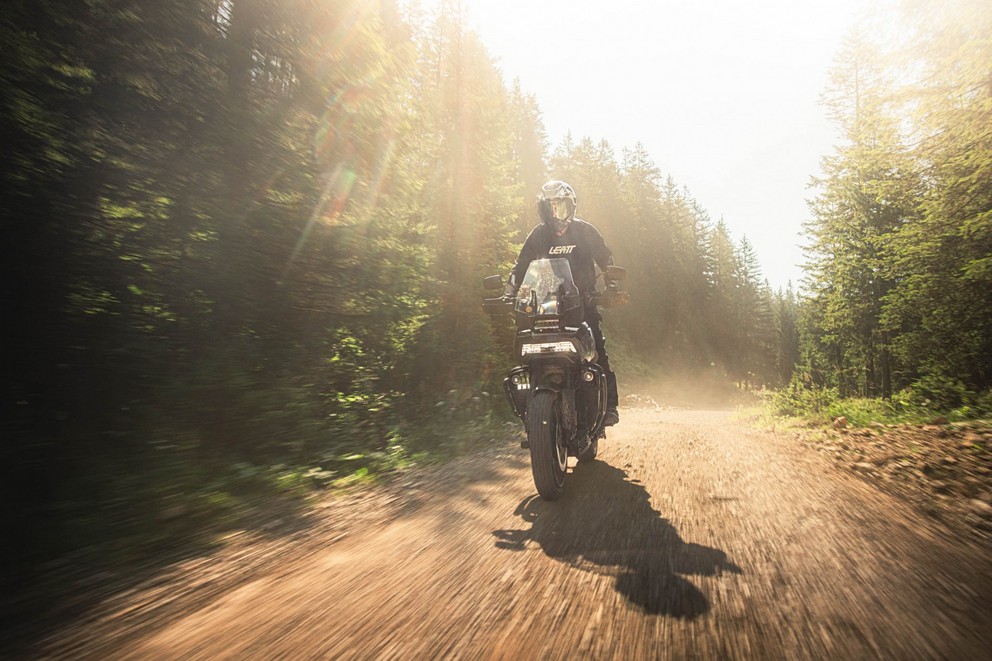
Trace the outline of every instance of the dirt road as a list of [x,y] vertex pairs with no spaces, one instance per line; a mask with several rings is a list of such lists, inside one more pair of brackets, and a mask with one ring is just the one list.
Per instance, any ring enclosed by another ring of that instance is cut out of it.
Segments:
[[218,557],[187,563],[160,580],[112,600],[81,625],[55,634],[38,654],[59,657],[215,659],[220,658],[592,658],[992,658],[992,550],[975,539],[925,519],[923,515],[784,438],[745,428],[729,412],[622,410],[623,421],[601,445],[600,461],[573,469],[562,501],[549,504],[535,498],[526,452],[506,443],[483,454],[403,478],[399,483],[350,500],[331,502],[302,528],[246,544]]

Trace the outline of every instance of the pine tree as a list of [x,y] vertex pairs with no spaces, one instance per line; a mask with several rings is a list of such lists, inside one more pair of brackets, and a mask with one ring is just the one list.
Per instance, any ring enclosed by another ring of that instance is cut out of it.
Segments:
[[822,191],[811,205],[815,219],[808,226],[813,241],[808,248],[812,303],[824,309],[825,338],[836,358],[843,393],[861,392],[867,396],[880,392],[885,398],[891,394],[889,345],[893,328],[881,326],[881,303],[894,284],[886,271],[885,245],[891,233],[913,214],[912,198],[915,180],[907,150],[901,145],[897,122],[888,112],[887,103],[890,94],[877,53],[861,34],[850,37],[833,73],[831,93],[826,102],[833,119],[841,126],[847,145],[840,147],[834,156],[823,159],[824,177],[815,182]]
[[917,64],[918,78],[904,93],[915,108],[916,144],[914,154],[925,183],[919,219],[900,228],[891,241],[892,277],[899,284],[888,296],[884,315],[889,325],[905,329],[893,344],[909,379],[929,375],[960,380],[977,389],[992,385],[992,210],[992,134],[988,131],[992,96],[992,51],[987,36],[992,27],[992,9],[985,3],[961,0],[926,9],[929,22],[916,24],[913,42],[903,55],[906,62]]

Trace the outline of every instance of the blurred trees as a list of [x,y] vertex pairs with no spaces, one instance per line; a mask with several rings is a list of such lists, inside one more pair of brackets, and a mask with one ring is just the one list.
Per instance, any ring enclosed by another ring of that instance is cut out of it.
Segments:
[[10,6],[0,27],[9,50],[0,80],[8,157],[0,167],[5,228],[4,328],[8,358],[3,405],[13,433],[3,443],[5,465],[15,468],[9,487],[21,503],[7,514],[43,556],[107,535],[109,526],[141,519],[179,499],[210,498],[208,474],[239,465],[319,465],[335,474],[397,451],[397,421],[438,392],[471,389],[494,356],[476,285],[481,274],[503,267],[510,258],[512,226],[524,206],[513,150],[540,155],[544,148],[531,101],[518,100],[516,115],[497,71],[475,38],[448,16],[421,27],[406,21],[392,2],[319,2],[315,0],[168,0],[156,3],[97,0],[81,4],[46,0]]

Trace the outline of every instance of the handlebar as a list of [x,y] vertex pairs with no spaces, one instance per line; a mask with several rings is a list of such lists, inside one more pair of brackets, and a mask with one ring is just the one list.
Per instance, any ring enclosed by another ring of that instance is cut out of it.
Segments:
[[617,307],[629,303],[629,292],[617,289],[609,288],[603,292],[598,292],[590,297],[590,303],[601,307],[608,308]]
[[[587,304],[608,308],[617,307],[629,303],[629,293],[616,289],[609,289],[606,291],[597,293],[589,297]],[[498,314],[511,311],[514,305],[514,299],[510,299],[503,297],[497,297],[493,298],[484,298],[483,307],[486,312],[492,314]]]

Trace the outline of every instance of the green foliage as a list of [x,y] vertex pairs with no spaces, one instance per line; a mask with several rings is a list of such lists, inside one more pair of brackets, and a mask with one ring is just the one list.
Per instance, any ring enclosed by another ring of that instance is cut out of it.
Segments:
[[826,415],[831,406],[838,401],[838,391],[834,388],[825,388],[805,383],[801,376],[797,374],[791,378],[788,386],[776,392],[772,399],[772,404],[777,414],[792,416],[807,416],[814,417]]
[[900,403],[945,413],[973,402],[975,398],[975,393],[969,391],[960,380],[941,375],[927,375],[915,381],[899,399]]
[[864,427],[874,423],[890,424],[903,423],[925,423],[944,413],[951,422],[986,418],[992,414],[992,390],[977,394],[966,390],[961,382],[947,378],[927,377],[916,382],[910,387],[894,393],[891,399],[854,397],[841,397],[837,388],[821,388],[804,381],[797,374],[787,387],[773,393],[770,403],[773,413],[779,415],[813,419],[824,423],[844,416],[850,426]]
[[900,411],[888,400],[877,398],[850,397],[833,401],[825,410],[828,419],[832,420],[842,417],[846,418],[848,425],[855,427],[865,427],[873,423],[891,423],[899,421],[908,421],[905,417],[905,411]]
[[909,14],[900,31],[907,40],[886,52],[871,45],[863,35],[854,35],[840,55],[827,98],[828,107],[846,140],[826,161],[812,208],[808,290],[800,313],[803,360],[820,383],[836,385],[843,395],[888,396],[904,388],[927,393],[915,399],[918,405],[945,409],[966,403],[965,391],[987,389],[992,382],[992,293],[986,266],[992,234],[992,145],[987,128],[992,91],[988,84],[989,43],[986,35],[992,27],[992,7],[969,0],[954,0],[935,10]]
[[974,400],[973,405],[961,408],[955,411],[963,417],[987,419],[992,417],[992,390],[987,390],[978,394]]

